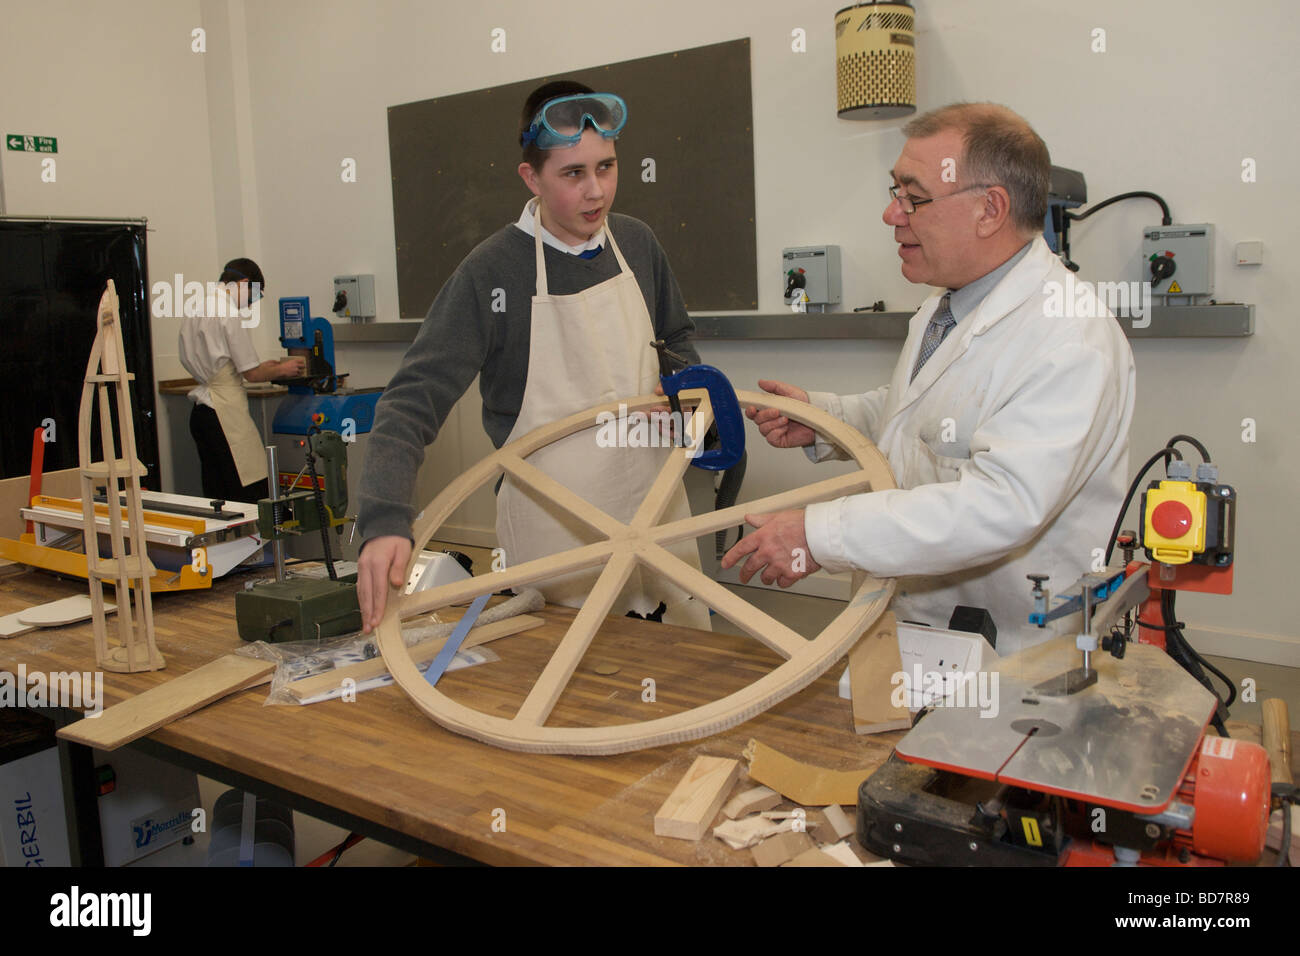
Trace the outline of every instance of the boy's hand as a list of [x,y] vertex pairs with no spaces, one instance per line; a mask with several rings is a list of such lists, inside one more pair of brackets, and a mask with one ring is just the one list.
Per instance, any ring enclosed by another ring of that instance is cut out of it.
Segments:
[[364,544],[358,560],[358,596],[362,619],[363,633],[370,633],[382,618],[385,610],[389,586],[400,589],[405,583],[405,570],[411,554],[412,544],[408,538],[399,536],[381,536],[369,540]]
[[[814,430],[805,425],[793,421],[774,408],[759,410],[754,406],[748,406],[745,411],[747,416],[757,424],[761,433],[772,446],[779,448],[792,448],[814,445],[816,438]],[[807,403],[809,399],[808,393],[797,386],[771,380],[759,380],[758,385],[765,391]]]
[[293,378],[305,376],[306,371],[306,359],[301,356],[291,356],[281,361],[280,360],[276,377],[281,378]]

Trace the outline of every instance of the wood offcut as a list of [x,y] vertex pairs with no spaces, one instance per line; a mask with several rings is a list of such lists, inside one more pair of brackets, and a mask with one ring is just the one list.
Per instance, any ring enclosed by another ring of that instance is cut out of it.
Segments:
[[659,809],[654,818],[654,831],[656,835],[688,840],[699,840],[709,828],[739,776],[741,769],[739,761],[733,759],[699,756]]

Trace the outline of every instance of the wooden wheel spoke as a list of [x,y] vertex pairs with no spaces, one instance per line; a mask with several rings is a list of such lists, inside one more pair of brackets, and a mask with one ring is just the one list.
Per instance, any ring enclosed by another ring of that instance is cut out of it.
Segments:
[[636,565],[636,560],[630,553],[620,552],[607,565],[515,717],[513,721],[536,726],[544,724],[563,690],[568,683],[608,612]]
[[502,467],[516,480],[531,487],[596,531],[611,537],[616,537],[627,530],[625,525],[584,499],[538,468],[515,455],[503,455],[500,460]]
[[871,481],[866,472],[860,471],[830,479],[800,488],[740,504],[724,509],[659,526],[652,534],[654,542],[664,545],[743,524],[745,514],[760,514],[800,507],[831,498],[865,491],[871,489]]
[[700,571],[663,549],[650,545],[642,553],[642,559],[653,568],[739,626],[752,636],[786,659],[794,657],[798,652],[807,648],[809,642],[800,635],[736,595]]
[[603,563],[616,547],[613,542],[605,541],[527,562],[496,572],[491,572],[410,595],[398,595],[392,599],[401,601],[401,619],[433,611],[469,600],[484,593],[522,587],[536,582]]
[[657,523],[679,487],[683,475],[693,459],[689,451],[700,443],[713,421],[711,405],[705,395],[691,416],[689,429],[685,437],[685,447],[675,449],[669,454],[656,479],[630,523],[632,528],[648,528]]

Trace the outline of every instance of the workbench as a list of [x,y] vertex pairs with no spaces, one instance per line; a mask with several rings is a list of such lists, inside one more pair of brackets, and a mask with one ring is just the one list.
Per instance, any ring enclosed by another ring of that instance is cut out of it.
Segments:
[[[702,740],[606,757],[538,755],[505,751],[443,730],[423,715],[395,685],[358,694],[354,703],[336,700],[305,706],[264,706],[267,685],[233,695],[154,732],[129,746],[438,862],[507,865],[750,865],[749,850],[734,851],[710,835],[694,843],[655,835],[652,817],[699,754],[737,758],[753,737],[799,760],[836,769],[876,766],[887,758],[900,733],[859,736],[853,733],[850,704],[836,695],[841,662],[806,689],[734,729]],[[609,618],[553,712],[551,723],[576,726],[653,719],[713,701],[755,680],[780,661],[758,641],[624,618]],[[207,590],[164,594],[153,599],[157,644],[168,665],[161,673],[103,674],[106,707],[245,646],[235,632],[234,592],[267,572],[236,572]],[[485,712],[513,715],[576,612],[549,606],[540,614],[547,624],[488,645],[502,660],[447,673],[438,689]],[[92,631],[87,622],[0,640],[0,669],[38,671],[93,671]],[[84,592],[84,584],[37,571],[12,569],[0,579],[0,615]],[[77,787],[91,787],[89,748],[64,743]],[[642,701],[642,679],[655,679],[655,702]],[[619,667],[618,673],[601,677],[592,670],[598,662]],[[504,833],[493,830],[504,810]],[[857,846],[861,860],[876,859]]]

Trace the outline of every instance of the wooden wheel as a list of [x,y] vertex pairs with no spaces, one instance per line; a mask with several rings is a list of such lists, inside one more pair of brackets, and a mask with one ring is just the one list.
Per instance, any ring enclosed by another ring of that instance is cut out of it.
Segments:
[[[895,582],[866,577],[858,584],[845,609],[813,639],[803,637],[668,552],[664,546],[742,524],[744,515],[778,511],[860,492],[896,488],[886,460],[863,434],[811,405],[764,393],[737,391],[740,405],[779,409],[785,416],[809,426],[848,452],[861,470],[733,507],[665,524],[658,523],[691,458],[685,453],[671,454],[630,523],[624,524],[578,496],[525,460],[538,449],[595,425],[602,412],[643,411],[663,405],[662,396],[643,396],[594,408],[536,430],[497,451],[457,478],[428,506],[413,532],[415,546],[407,577],[419,551],[469,494],[505,473],[580,519],[605,540],[547,557],[407,596],[390,591],[385,615],[377,630],[380,651],[395,680],[427,715],[446,729],[513,751],[598,755],[624,752],[709,736],[747,720],[807,686],[844,655],[887,608]],[[738,625],[785,660],[771,672],[738,692],[693,710],[643,722],[593,728],[548,727],[546,721],[637,562],[645,564]],[[400,633],[401,621],[506,588],[519,588],[563,573],[605,565],[592,591],[513,719],[484,714],[453,700],[428,684],[409,654]],[[706,391],[682,391],[683,408],[694,407],[688,438],[705,434],[713,419]]]

